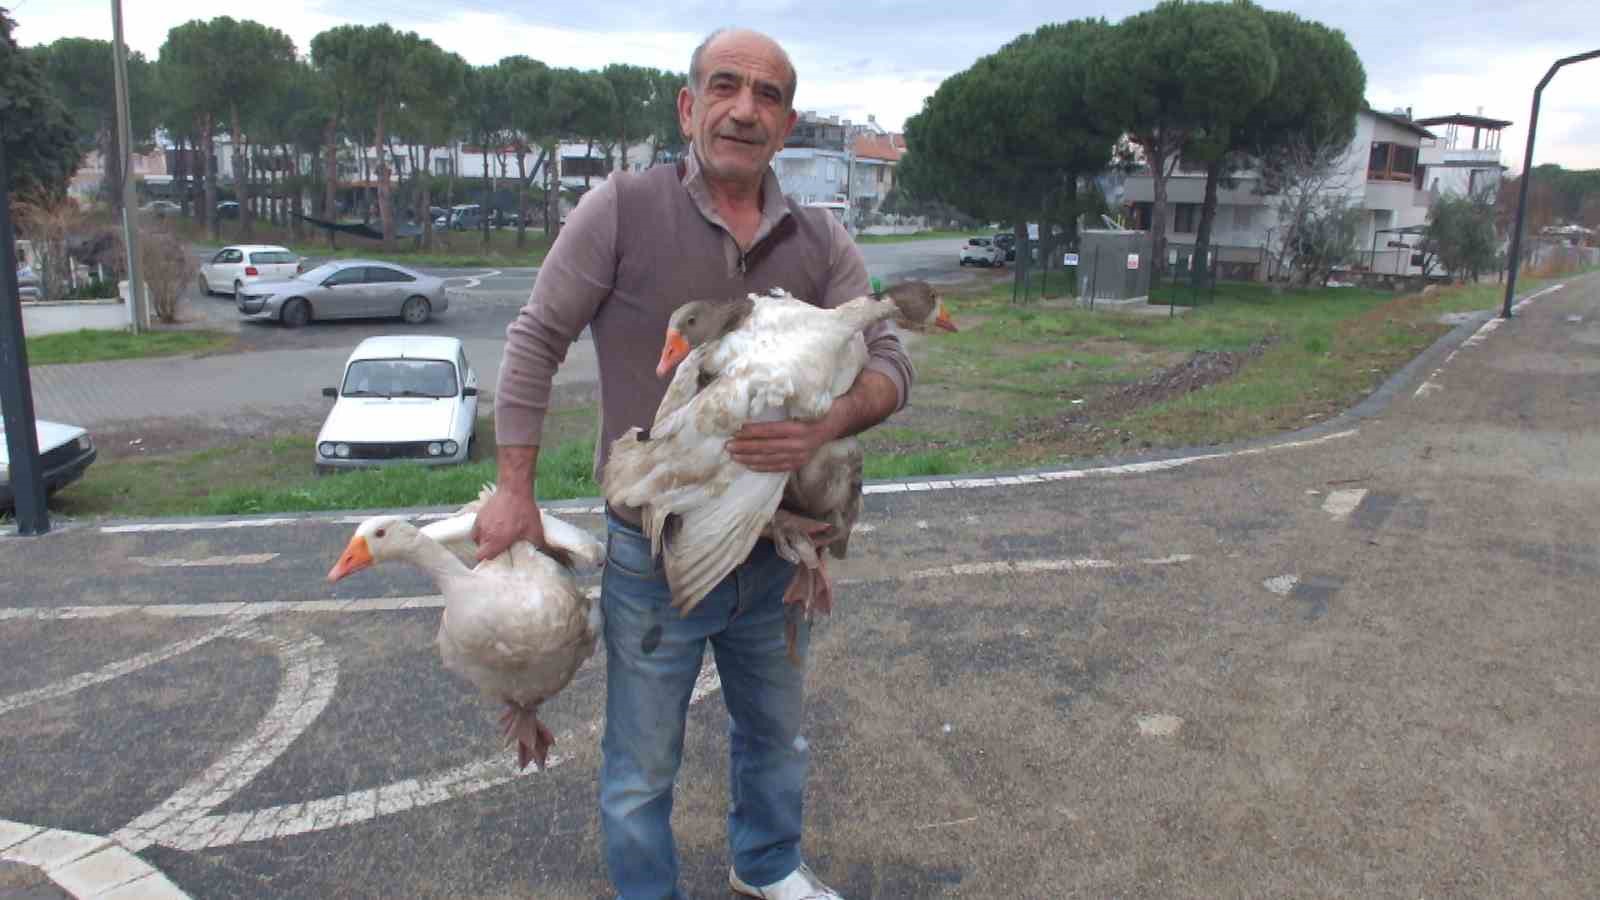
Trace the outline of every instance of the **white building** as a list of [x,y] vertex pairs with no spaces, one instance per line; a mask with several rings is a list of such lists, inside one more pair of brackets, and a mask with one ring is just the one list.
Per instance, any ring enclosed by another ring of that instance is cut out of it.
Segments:
[[[1457,114],[1420,119],[1415,123],[1436,132],[1438,138],[1423,143],[1420,163],[1426,168],[1426,185],[1431,194],[1449,193],[1464,196],[1475,196],[1484,191],[1497,192],[1505,167],[1500,161],[1500,130],[1511,125],[1510,121],[1482,117],[1480,106],[1478,115]],[[1467,132],[1471,131],[1469,144]]]
[[[1368,107],[1357,114],[1356,132],[1333,185],[1363,211],[1357,237],[1358,269],[1383,274],[1418,274],[1413,252],[1434,196],[1430,173],[1437,173],[1441,191],[1455,182],[1455,170],[1498,169],[1498,148],[1491,166],[1486,160],[1488,148],[1469,149],[1472,166],[1450,165],[1450,153],[1459,153],[1403,110],[1385,114]],[[1221,278],[1264,280],[1267,275],[1271,244],[1278,229],[1279,196],[1262,194],[1260,173],[1244,172],[1234,177],[1235,188],[1219,187],[1211,242]],[[1192,253],[1204,197],[1205,174],[1203,168],[1180,164],[1167,183],[1168,264],[1184,264]],[[1128,176],[1124,185],[1124,202],[1132,205],[1134,227],[1149,228],[1153,201],[1153,180],[1147,172]],[[1466,180],[1476,185],[1477,178],[1469,174]]]

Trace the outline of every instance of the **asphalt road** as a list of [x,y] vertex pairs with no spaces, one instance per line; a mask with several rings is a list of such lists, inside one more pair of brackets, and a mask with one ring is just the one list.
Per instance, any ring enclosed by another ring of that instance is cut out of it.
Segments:
[[[809,677],[807,859],[848,898],[1126,896],[1593,896],[1600,865],[1600,610],[1594,585],[1600,577],[1600,277],[1539,298],[1504,325],[1469,323],[1389,384],[1361,414],[1270,444],[1023,478],[873,486],[833,616],[818,626]],[[195,897],[606,897],[595,806],[603,660],[593,660],[548,708],[559,764],[515,777],[496,741],[495,711],[440,667],[432,640],[439,612],[429,584],[412,570],[379,568],[330,587],[322,579],[354,525],[291,517],[236,521],[113,523],[0,544],[0,858],[25,826],[106,837]],[[693,707],[674,816],[689,896],[725,897],[726,720],[710,672]],[[579,509],[572,520],[598,532],[598,518]]]
[[[329,321],[290,331],[275,323],[242,320],[230,296],[202,297],[192,290],[181,313],[191,326],[238,333],[237,352],[198,358],[173,358],[34,367],[30,372],[38,416],[125,435],[155,421],[164,427],[249,432],[265,423],[305,420],[313,432],[328,408],[320,392],[323,387],[337,384],[349,352],[365,337],[408,330],[395,320]],[[484,387],[491,393],[497,381],[505,330],[531,292],[537,269],[425,270],[449,279],[450,307],[421,329],[426,333],[460,337]],[[870,273],[889,282],[910,278],[949,282],[977,277],[957,264],[960,240],[934,240],[864,246]],[[594,384],[598,376],[591,343],[586,338],[575,343],[556,381],[575,390]]]

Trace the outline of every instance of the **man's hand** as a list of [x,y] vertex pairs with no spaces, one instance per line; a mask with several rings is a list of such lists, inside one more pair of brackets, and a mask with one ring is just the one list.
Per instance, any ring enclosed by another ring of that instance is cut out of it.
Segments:
[[497,450],[498,480],[496,490],[478,511],[471,538],[478,545],[477,560],[482,561],[501,555],[513,542],[526,540],[542,550],[547,548],[540,512],[535,502],[532,487],[532,476],[537,455],[537,447],[502,447]]
[[756,472],[793,472],[803,467],[821,446],[838,437],[838,432],[829,415],[817,420],[788,420],[776,422],[749,423],[742,427],[727,444],[730,455],[735,461]]

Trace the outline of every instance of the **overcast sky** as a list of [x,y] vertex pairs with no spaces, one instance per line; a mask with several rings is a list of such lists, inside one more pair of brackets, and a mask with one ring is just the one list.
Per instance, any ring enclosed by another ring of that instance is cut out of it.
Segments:
[[[304,54],[313,35],[336,24],[389,22],[397,28],[418,32],[479,65],[519,52],[558,66],[597,68],[618,61],[686,71],[689,53],[704,33],[720,25],[737,24],[768,31],[786,45],[800,73],[797,107],[864,121],[868,113],[896,131],[943,79],[1022,33],[1071,13],[1117,20],[1154,4],[1127,0],[1090,0],[1084,3],[996,2],[961,4],[875,0],[755,0],[751,2],[640,2],[636,0],[555,4],[520,0],[207,0],[202,10],[169,0],[122,0],[129,46],[154,58],[169,28],[198,15],[251,18],[286,32]],[[1417,117],[1474,112],[1515,122],[1503,134],[1502,163],[1520,171],[1532,90],[1554,59],[1600,48],[1600,4],[1589,0],[1410,0],[1267,0],[1266,7],[1289,10],[1339,29],[1350,39],[1367,69],[1367,99],[1379,110],[1410,106]],[[1571,168],[1600,168],[1600,58],[1564,69],[1543,94],[1536,163],[1556,162]],[[25,46],[69,36],[111,38],[108,0],[0,0],[18,22],[16,38]]]

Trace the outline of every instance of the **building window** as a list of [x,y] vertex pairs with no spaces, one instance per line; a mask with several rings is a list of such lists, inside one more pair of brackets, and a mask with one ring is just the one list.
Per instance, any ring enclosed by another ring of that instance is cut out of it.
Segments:
[[1199,209],[1198,204],[1180,203],[1175,206],[1174,233],[1195,233]]
[[1374,142],[1371,146],[1369,158],[1368,180],[1412,181],[1417,159],[1417,148],[1388,142]]
[[434,169],[434,175],[442,177],[453,175],[453,160],[449,157],[436,157],[433,159]]
[[1247,230],[1251,228],[1253,224],[1253,208],[1248,206],[1240,206],[1233,207],[1233,225],[1236,230]]

